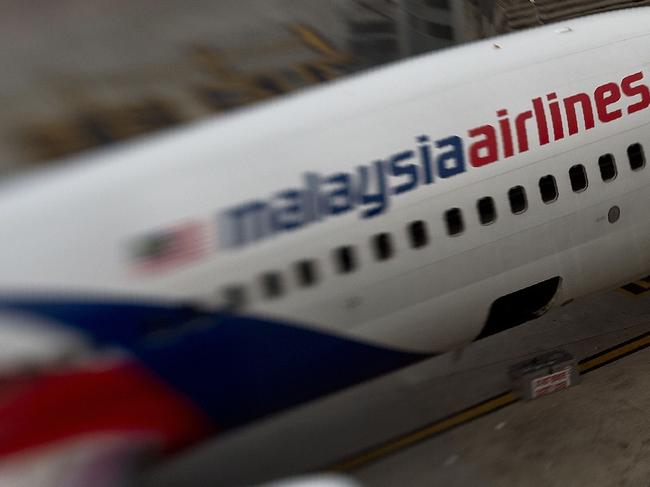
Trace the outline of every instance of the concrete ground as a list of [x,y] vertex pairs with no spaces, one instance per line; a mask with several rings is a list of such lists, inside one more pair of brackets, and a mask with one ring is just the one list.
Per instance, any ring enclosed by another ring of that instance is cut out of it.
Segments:
[[647,486],[650,482],[650,351],[646,349],[600,369],[585,377],[579,386],[529,402],[520,402],[354,472],[355,477],[365,485],[379,486],[415,485],[470,486]]
[[[509,389],[508,366],[534,354],[562,347],[581,359],[650,331],[650,292],[635,298],[618,290],[585,299],[563,308],[555,309],[541,319],[470,345],[461,353],[441,356],[276,416],[207,443],[152,470],[142,478],[142,486],[183,486],[216,485],[244,485],[309,471],[319,471],[470,406]],[[650,406],[649,375],[644,374],[648,352],[642,352],[588,374],[580,386],[530,403],[520,403],[348,472],[367,485],[581,485],[618,485],[619,480],[630,479],[620,485],[636,485],[650,466],[644,455],[650,445]]]

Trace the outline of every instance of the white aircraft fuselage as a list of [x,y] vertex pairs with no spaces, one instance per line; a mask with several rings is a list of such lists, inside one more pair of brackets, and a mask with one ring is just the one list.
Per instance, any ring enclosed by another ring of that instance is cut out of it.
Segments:
[[650,173],[644,153],[650,146],[650,7],[584,18],[500,37],[405,61],[214,120],[106,151],[45,175],[8,183],[0,191],[0,224],[5,236],[0,244],[0,322],[9,325],[17,316],[78,333],[92,350],[120,347],[190,400],[220,428],[232,427],[325,393],[467,343],[543,313],[547,308],[648,275],[650,268]]

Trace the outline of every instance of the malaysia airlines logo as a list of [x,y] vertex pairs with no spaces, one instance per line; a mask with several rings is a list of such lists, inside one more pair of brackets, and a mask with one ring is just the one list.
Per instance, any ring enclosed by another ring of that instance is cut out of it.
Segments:
[[219,244],[222,249],[240,247],[283,232],[292,231],[327,218],[357,210],[361,218],[371,218],[386,212],[390,206],[391,198],[463,173],[470,167],[479,168],[529,151],[533,143],[543,146],[594,128],[597,123],[606,124],[648,108],[650,104],[650,90],[644,82],[644,72],[638,72],[625,77],[619,82],[609,82],[599,86],[592,93],[582,92],[561,98],[554,92],[532,99],[529,109],[511,117],[507,109],[496,110],[497,122],[468,129],[465,138],[455,135],[434,140],[426,134],[415,137],[416,147],[403,150],[388,157],[357,167],[356,171],[323,175],[312,172],[303,174],[303,186],[281,190],[268,198],[250,201],[227,209],[218,216]]

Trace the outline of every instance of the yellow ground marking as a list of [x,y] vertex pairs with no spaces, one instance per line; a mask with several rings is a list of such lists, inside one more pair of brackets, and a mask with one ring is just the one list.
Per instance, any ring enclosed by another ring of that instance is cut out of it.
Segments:
[[603,364],[611,361],[650,345],[650,334],[633,341],[620,346],[594,358],[580,363],[578,366],[578,370],[581,374],[589,371]]
[[[411,446],[416,443],[445,432],[451,429],[507,406],[517,402],[520,398],[515,394],[511,392],[502,394],[459,413],[415,431],[402,436],[331,466],[329,470],[340,471],[350,471]],[[602,365],[644,348],[650,345],[650,333],[594,357],[578,364],[579,373],[584,374]]]
[[512,393],[506,393],[464,411],[458,414],[401,437],[388,443],[333,466],[332,469],[339,471],[349,471],[368,463],[412,445],[429,437],[436,435],[500,408],[513,403],[518,400],[517,396]]
[[[629,296],[638,297],[643,295],[650,290],[650,279],[646,278],[642,279],[632,282],[620,287],[618,290],[624,293]],[[631,286],[635,286],[642,289],[638,292],[634,292],[636,291],[629,289],[625,288]]]

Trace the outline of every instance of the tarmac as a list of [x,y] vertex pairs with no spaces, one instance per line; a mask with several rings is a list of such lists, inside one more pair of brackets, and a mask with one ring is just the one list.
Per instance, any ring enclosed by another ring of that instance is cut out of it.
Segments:
[[[446,354],[270,418],[204,444],[147,472],[140,481],[143,486],[182,486],[217,485],[249,485],[308,472],[336,471],[346,473],[367,486],[420,485],[604,485],[648,485],[641,480],[648,479],[650,438],[650,365],[645,347],[650,345],[650,293],[633,294],[618,290],[586,298],[565,307],[554,309],[538,320],[472,344],[460,352]],[[510,392],[509,366],[542,352],[564,348],[582,362],[583,377],[580,385],[530,402],[518,401]]]
[[504,408],[482,418],[354,471],[354,475],[363,485],[380,486],[408,485],[481,486],[647,486],[650,482],[650,352],[646,349],[600,369],[585,377],[580,385],[555,394]]

